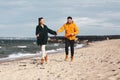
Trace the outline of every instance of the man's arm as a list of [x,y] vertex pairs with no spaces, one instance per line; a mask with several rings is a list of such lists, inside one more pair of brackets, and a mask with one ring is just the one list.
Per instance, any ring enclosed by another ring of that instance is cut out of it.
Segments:
[[75,24],[73,25],[75,25],[74,30],[74,35],[77,35],[79,32],[78,26]]
[[65,30],[64,25],[65,27],[65,23],[61,28],[57,30],[57,33],[60,33],[64,31]]

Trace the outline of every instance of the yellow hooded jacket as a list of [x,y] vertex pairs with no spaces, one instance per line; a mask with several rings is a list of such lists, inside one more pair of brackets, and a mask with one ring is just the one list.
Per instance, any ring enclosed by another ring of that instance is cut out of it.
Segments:
[[[58,33],[63,32],[65,29],[65,38],[69,39],[70,40],[75,40],[76,38],[76,36],[79,32],[79,30],[77,26],[73,21],[72,23],[68,24],[70,23],[65,23],[59,30],[58,28]],[[70,35],[73,34],[75,35]]]

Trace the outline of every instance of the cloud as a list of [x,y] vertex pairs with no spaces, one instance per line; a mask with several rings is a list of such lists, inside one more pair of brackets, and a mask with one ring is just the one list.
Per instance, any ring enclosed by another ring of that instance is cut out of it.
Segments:
[[98,16],[103,17],[109,19],[116,19],[120,20],[120,12],[113,12],[109,11],[111,12],[105,12],[98,14]]
[[0,36],[8,37],[13,36],[11,37],[16,37],[20,36],[18,37],[24,36],[28,37],[35,36],[35,33],[36,23],[25,23],[23,24],[18,24],[20,25],[12,24],[0,24],[0,31],[1,29],[0,34],[1,32]]
[[29,27],[33,27],[37,24],[33,22],[29,22],[29,23],[17,24],[0,24],[0,28],[13,28],[24,27],[22,28]]
[[101,22],[102,21],[98,20],[86,17],[84,17],[76,18],[78,17],[74,18],[75,22],[77,22],[79,26],[80,25],[85,26],[94,25],[98,25],[100,21]]
[[81,0],[83,1],[75,0],[77,1],[73,1],[74,3],[77,2],[75,3],[77,4],[73,6],[82,7],[84,8],[85,7],[104,7],[110,5],[119,5],[120,1],[118,0]]
[[13,0],[9,1],[5,0],[3,1],[1,1],[0,6],[21,6],[25,5],[28,1],[24,0]]
[[[74,21],[79,25],[81,29],[91,28],[91,30],[95,28],[101,28],[118,29],[119,27],[119,21],[120,13],[119,8],[120,1],[118,0],[49,0],[51,1],[45,0],[42,1],[38,0],[9,0],[11,1],[5,0],[1,0],[0,3],[0,9],[1,13],[0,18],[1,18],[0,25],[0,30],[3,30],[0,34],[5,34],[10,32],[10,30],[17,33],[18,32],[27,35],[32,35],[34,31],[35,27],[37,23],[37,18],[43,16],[46,20],[46,24],[51,28],[57,30],[57,28],[61,26],[66,22],[66,17],[69,16],[73,16]],[[9,30],[5,32],[4,30]],[[57,27],[53,27],[55,26],[59,26]],[[12,31],[11,34],[13,34]],[[28,33],[23,33],[26,32]],[[21,35],[20,33],[19,36]]]
[[120,28],[120,26],[113,23],[106,22],[106,19],[102,18],[104,19],[100,18],[102,19],[98,18],[95,18],[95,19],[87,17],[78,17],[80,18],[77,17],[73,19],[75,20],[74,21],[81,27],[87,28],[90,27],[94,27],[92,28],[96,27],[101,26],[101,28]]

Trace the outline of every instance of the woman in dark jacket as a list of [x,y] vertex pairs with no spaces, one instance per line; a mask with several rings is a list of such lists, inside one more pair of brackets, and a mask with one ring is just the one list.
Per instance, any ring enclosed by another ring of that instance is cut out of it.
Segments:
[[42,17],[38,19],[38,23],[39,23],[36,28],[36,32],[37,42],[38,46],[40,46],[42,52],[42,56],[41,63],[42,65],[44,63],[44,59],[47,63],[48,58],[45,48],[46,45],[48,40],[48,33],[55,35],[56,35],[56,32],[48,28],[44,23],[44,17],[43,19]]

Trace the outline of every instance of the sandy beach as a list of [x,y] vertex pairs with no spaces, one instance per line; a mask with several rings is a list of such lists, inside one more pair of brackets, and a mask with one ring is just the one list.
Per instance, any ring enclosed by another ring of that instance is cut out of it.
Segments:
[[74,62],[70,62],[70,57],[68,62],[64,61],[65,53],[50,54],[49,57],[49,62],[46,64],[42,65],[38,64],[40,63],[40,58],[38,57],[22,60],[0,63],[0,80],[120,80],[120,39],[115,39],[117,40],[110,40],[100,41],[91,43],[90,42],[88,46],[77,50],[75,50],[75,58]]

